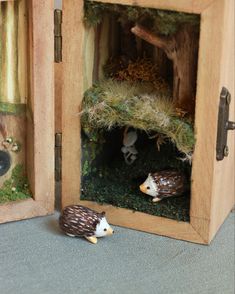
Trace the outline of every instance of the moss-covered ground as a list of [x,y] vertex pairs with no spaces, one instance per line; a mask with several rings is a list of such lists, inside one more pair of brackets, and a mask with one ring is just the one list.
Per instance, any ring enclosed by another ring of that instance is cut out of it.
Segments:
[[[107,203],[119,207],[127,208],[136,211],[144,212],[152,215],[161,216],[182,221],[189,221],[190,192],[180,197],[174,197],[162,200],[161,202],[153,203],[151,197],[144,194],[139,190],[139,186],[146,178],[149,172],[154,172],[165,169],[174,169],[183,170],[190,179],[190,165],[181,161],[176,158],[181,156],[173,145],[169,142],[161,146],[160,152],[156,146],[156,140],[150,140],[144,132],[139,132],[139,138],[136,145],[138,152],[138,159],[131,165],[127,165],[124,160],[123,155],[121,151],[123,130],[116,130],[105,134],[105,143],[101,146],[95,146],[96,143],[89,141],[83,134],[83,160],[82,199],[90,200],[102,203]],[[93,154],[98,150],[97,157]],[[91,149],[90,143],[93,147]]]
[[12,172],[11,178],[5,181],[2,187],[0,187],[0,204],[13,201],[26,199],[32,197],[27,179],[24,173],[23,166],[21,165],[16,165]]

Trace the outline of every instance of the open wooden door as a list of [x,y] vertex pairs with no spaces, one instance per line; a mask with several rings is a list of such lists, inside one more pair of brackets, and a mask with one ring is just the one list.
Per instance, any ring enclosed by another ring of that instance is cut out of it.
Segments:
[[[217,161],[214,155],[214,163],[213,200],[211,206],[211,217],[210,238],[211,240],[231,210],[235,202],[235,130],[232,131],[228,131],[228,139],[227,143],[228,149],[228,156],[221,161]],[[227,88],[231,95],[231,102],[229,108],[229,121],[235,122],[235,101],[234,82],[235,78],[234,74],[235,70],[234,66],[235,64],[234,38],[235,34],[234,27],[229,20],[234,19],[235,6],[233,0],[225,1],[224,12],[224,23],[222,49],[222,57],[220,61],[221,67],[219,87],[221,91],[223,87]],[[217,99],[217,108],[220,102]]]
[[10,168],[6,170],[7,164],[6,157],[2,156],[0,165],[2,170],[0,177],[0,223],[50,214],[54,211],[54,63],[54,31],[53,21],[54,1],[50,0],[37,1],[33,0],[18,0],[12,1],[0,0],[0,152],[10,158]]
[[229,155],[221,161],[216,160],[216,147],[217,139],[218,117],[221,91],[223,87],[227,88],[231,95],[230,114],[229,120],[234,121],[235,112],[234,77],[234,1],[230,0],[222,1],[218,0],[213,2],[209,7],[202,12],[201,17],[202,20],[199,59],[198,86],[196,102],[196,146],[194,154],[192,193],[196,194],[191,201],[191,222],[196,231],[201,235],[204,240],[210,242],[231,210],[235,202],[235,186],[234,179],[235,151],[234,147],[235,143],[234,131],[229,131],[227,145],[229,149]]

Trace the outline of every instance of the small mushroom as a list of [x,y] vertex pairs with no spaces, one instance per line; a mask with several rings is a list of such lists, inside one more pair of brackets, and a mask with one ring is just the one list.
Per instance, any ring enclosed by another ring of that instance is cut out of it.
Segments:
[[133,131],[125,132],[124,131],[123,145],[127,147],[133,146],[136,142],[138,137],[137,134],[137,133],[134,129]]
[[21,150],[21,146],[18,142],[14,142],[11,149],[12,152],[16,152],[16,153],[20,151]]
[[13,142],[13,138],[12,137],[8,137],[2,142],[2,146],[6,149],[10,148],[9,147]]
[[138,151],[136,149],[135,145],[134,145],[138,138],[138,136],[136,130],[131,130],[130,132],[128,127],[127,127],[124,132],[123,142],[123,146],[121,149],[121,150],[124,155],[125,162],[129,165],[131,165],[137,158]]

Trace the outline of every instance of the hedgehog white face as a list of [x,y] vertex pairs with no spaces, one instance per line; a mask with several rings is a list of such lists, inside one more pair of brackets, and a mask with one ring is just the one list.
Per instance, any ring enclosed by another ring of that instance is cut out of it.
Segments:
[[94,236],[97,237],[103,237],[108,235],[112,235],[114,231],[113,230],[108,223],[105,217],[103,217],[100,222],[96,227],[96,230]]
[[156,183],[150,173],[148,176],[148,177],[142,185],[140,185],[140,190],[144,193],[153,197],[156,197],[158,194],[158,188]]

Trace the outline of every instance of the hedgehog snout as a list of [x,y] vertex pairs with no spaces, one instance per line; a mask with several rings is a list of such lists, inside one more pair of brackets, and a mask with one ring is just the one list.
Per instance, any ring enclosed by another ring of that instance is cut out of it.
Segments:
[[147,193],[147,189],[144,184],[143,184],[139,186],[140,191],[144,193]]
[[114,234],[114,231],[110,226],[107,231],[107,234],[105,235],[110,235]]

